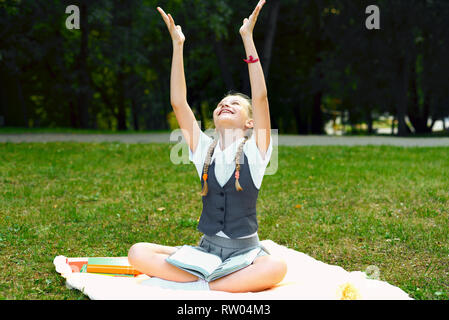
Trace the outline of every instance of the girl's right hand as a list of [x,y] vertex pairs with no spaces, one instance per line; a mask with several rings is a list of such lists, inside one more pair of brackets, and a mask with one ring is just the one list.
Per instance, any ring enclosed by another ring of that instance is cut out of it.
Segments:
[[158,7],[157,8],[157,9],[161,15],[167,27],[172,39],[173,43],[179,44],[183,44],[185,40],[185,37],[182,31],[181,26],[175,24],[174,20],[170,14],[167,15],[162,8]]

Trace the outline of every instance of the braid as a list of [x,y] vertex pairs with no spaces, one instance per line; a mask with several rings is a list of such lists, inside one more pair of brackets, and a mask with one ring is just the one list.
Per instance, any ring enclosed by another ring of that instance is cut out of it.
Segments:
[[[204,182],[201,194],[201,196],[206,196],[208,193],[208,186],[207,182],[208,176],[208,172],[211,162],[212,155],[215,148],[218,142],[218,139],[215,139],[210,146],[208,150],[203,168],[203,173],[202,178]],[[240,167],[240,159],[243,151],[243,147],[249,137],[245,136],[241,144],[240,144],[236,153],[235,160],[236,165],[235,174],[235,186],[237,191],[242,191],[243,189],[239,183]]]
[[245,136],[243,142],[240,144],[236,153],[235,161],[236,165],[235,174],[235,186],[237,191],[242,191],[243,189],[240,184],[239,182],[240,170],[240,159],[243,151],[243,147],[247,140],[248,140],[248,136]]
[[202,190],[201,195],[202,196],[206,196],[208,192],[208,184],[207,184],[209,165],[210,167],[211,160],[213,153],[214,150],[218,142],[218,139],[215,139],[210,146],[206,156],[205,162],[203,168],[203,173],[202,177],[204,181]]

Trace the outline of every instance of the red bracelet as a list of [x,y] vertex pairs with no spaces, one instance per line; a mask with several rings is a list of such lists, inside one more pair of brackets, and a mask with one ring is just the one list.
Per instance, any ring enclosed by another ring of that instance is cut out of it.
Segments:
[[254,59],[253,56],[250,55],[249,58],[249,60],[245,59],[242,59],[247,63],[255,63],[259,61],[259,59]]

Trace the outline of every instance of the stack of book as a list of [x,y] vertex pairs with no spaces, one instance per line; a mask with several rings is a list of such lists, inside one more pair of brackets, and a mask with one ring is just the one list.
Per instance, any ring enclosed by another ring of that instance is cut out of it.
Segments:
[[130,265],[127,257],[91,257],[89,258],[67,258],[67,264],[71,267],[73,272],[81,272],[99,274],[111,276],[128,277],[134,277],[143,273],[137,271],[134,267]]

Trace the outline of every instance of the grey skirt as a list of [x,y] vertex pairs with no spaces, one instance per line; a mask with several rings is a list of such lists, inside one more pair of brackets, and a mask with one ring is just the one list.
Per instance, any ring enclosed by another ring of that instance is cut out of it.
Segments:
[[[211,236],[204,234],[199,241],[199,245],[194,247],[202,251],[217,255],[224,261],[230,257],[244,253],[258,247],[262,249],[257,256],[257,257],[271,254],[260,242],[257,233],[254,237],[239,239],[234,239],[226,238],[219,236],[215,235]],[[182,246],[176,246],[176,248],[180,248]]]

